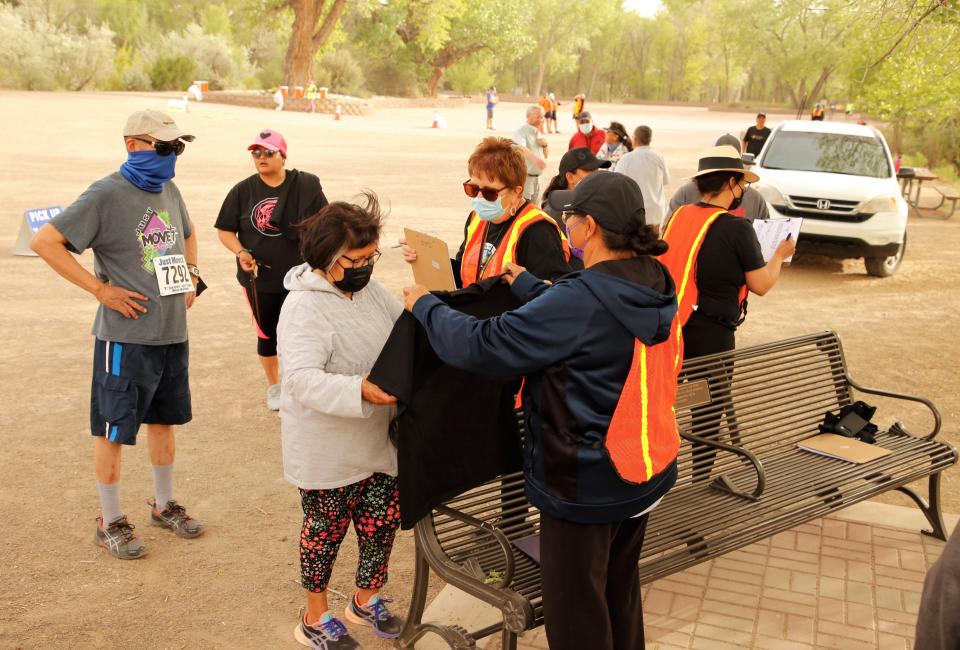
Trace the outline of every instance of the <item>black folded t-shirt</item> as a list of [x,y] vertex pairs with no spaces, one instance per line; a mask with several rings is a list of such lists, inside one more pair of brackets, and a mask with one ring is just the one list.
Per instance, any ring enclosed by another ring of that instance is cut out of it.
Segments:
[[[521,446],[517,416],[514,410],[515,396],[519,388],[519,378],[492,378],[457,369],[442,362],[431,348],[425,330],[409,312],[405,312],[396,323],[369,376],[371,382],[398,398],[399,409],[392,433],[398,449],[398,468],[401,520],[403,529],[411,528],[434,507],[497,476],[521,469]],[[454,292],[437,292],[437,297],[456,310],[484,320],[521,306],[507,285],[498,278],[491,278]]]

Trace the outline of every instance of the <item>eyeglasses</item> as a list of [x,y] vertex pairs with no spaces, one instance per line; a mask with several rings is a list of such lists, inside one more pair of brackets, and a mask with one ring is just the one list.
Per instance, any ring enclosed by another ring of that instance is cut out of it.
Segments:
[[508,188],[505,186],[496,190],[496,188],[482,187],[467,180],[462,184],[466,195],[471,198],[474,198],[480,195],[487,201],[493,201],[497,199],[500,193]]
[[177,140],[170,142],[143,139],[134,137],[132,139],[149,144],[151,145],[159,156],[167,156],[173,153],[177,156],[181,155],[185,149],[185,144],[182,140]]
[[586,215],[578,212],[572,211],[563,211],[561,214],[561,219],[562,223],[566,226],[571,218],[577,217],[578,218],[585,218]]
[[252,149],[250,153],[255,158],[259,158],[262,156],[269,158],[271,158],[278,153],[278,151],[263,149]]
[[347,260],[351,263],[352,268],[360,268],[375,265],[382,255],[380,251],[376,250],[373,254],[367,257],[356,259],[344,255],[340,257]]

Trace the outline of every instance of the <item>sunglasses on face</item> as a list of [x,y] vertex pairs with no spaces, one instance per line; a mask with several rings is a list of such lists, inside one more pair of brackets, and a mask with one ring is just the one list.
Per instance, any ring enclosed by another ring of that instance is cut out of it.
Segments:
[[146,143],[151,145],[159,156],[167,156],[173,153],[177,156],[181,155],[185,149],[185,143],[179,139],[172,142],[149,140],[141,138],[132,138],[135,140]]
[[269,158],[271,158],[279,152],[273,150],[259,149],[251,149],[251,155],[255,158],[259,158],[262,156]]
[[462,184],[466,195],[471,198],[474,198],[480,195],[487,201],[495,201],[498,197],[500,193],[507,189],[506,186],[498,189],[496,188],[482,187],[467,180]]
[[351,258],[345,255],[341,256],[344,259],[350,262],[350,266],[343,268],[361,268],[375,265],[381,256],[381,252],[377,249],[372,255],[362,258]]

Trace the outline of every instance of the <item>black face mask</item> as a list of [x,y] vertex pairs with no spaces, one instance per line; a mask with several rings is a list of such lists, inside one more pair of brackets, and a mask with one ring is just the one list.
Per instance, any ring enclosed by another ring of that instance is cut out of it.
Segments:
[[340,290],[345,292],[352,293],[358,292],[365,288],[371,279],[373,270],[373,264],[369,264],[358,268],[347,268],[343,269],[344,273],[343,279],[333,282],[333,285]]
[[741,205],[745,191],[745,189],[741,188],[741,194],[739,197],[735,197],[728,208],[728,211],[732,211],[737,209]]

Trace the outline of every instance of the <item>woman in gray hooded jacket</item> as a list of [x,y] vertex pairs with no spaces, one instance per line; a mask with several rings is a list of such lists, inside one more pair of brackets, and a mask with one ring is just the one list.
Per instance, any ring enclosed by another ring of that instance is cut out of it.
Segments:
[[358,538],[359,556],[356,577],[357,592],[345,611],[346,620],[371,627],[382,639],[398,637],[402,620],[391,614],[379,591],[387,579],[387,566],[399,521],[396,452],[388,437],[388,426],[394,414],[396,400],[365,379],[404,307],[370,276],[377,261],[381,222],[376,198],[370,193],[364,206],[335,201],[299,225],[304,264],[291,269],[284,280],[288,293],[278,323],[278,354],[282,373],[281,426],[285,478],[299,488],[305,516],[300,542],[301,582],[308,593],[306,613],[295,629],[295,638],[304,645],[320,650],[359,648],[341,621],[329,611],[326,592],[337,551],[352,521]]

